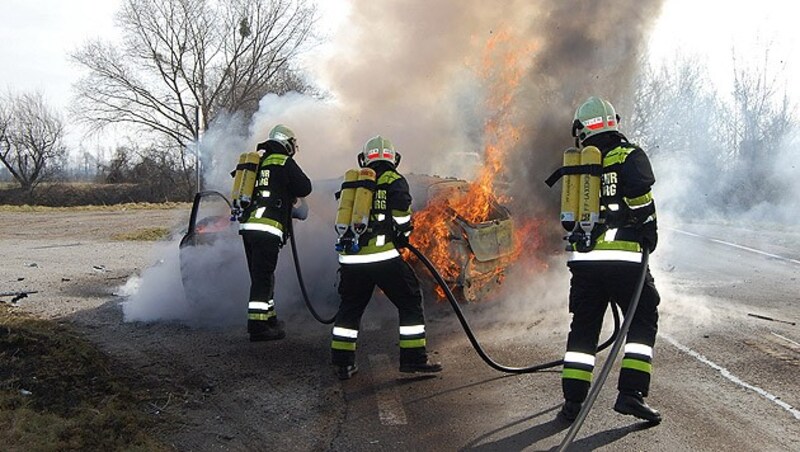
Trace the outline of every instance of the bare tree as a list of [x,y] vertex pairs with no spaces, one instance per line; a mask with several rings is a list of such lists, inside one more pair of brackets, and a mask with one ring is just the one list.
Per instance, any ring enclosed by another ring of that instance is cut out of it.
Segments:
[[734,55],[734,84],[732,93],[733,105],[726,122],[726,132],[734,194],[739,204],[746,207],[775,199],[780,189],[780,183],[770,176],[773,170],[770,157],[775,154],[775,150],[785,142],[793,128],[795,121],[794,108],[789,100],[786,83],[780,76],[784,71],[771,72],[771,68],[769,47],[766,48],[762,64],[740,67]]
[[89,74],[77,84],[78,102],[76,110],[84,120],[97,127],[113,124],[133,125],[167,140],[177,152],[185,170],[188,163],[186,147],[221,112],[252,112],[256,110],[259,99],[269,92],[280,94],[293,90],[303,90],[306,86],[292,68],[291,63],[309,40],[316,17],[316,5],[305,0],[125,0],[117,18],[123,32],[123,44],[117,46],[99,41],[86,44],[72,55],[74,61],[88,70]]
[[63,141],[65,131],[62,118],[48,107],[40,93],[25,93],[23,94],[8,94],[0,100],[0,160],[19,184],[23,190],[30,192],[41,182],[51,177],[58,171],[65,160],[67,151]]

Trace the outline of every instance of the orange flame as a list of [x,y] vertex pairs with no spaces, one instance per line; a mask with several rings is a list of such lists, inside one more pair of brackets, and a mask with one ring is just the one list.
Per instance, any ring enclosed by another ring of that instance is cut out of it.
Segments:
[[[502,31],[493,35],[485,45],[478,72],[486,87],[485,111],[491,112],[484,124],[484,161],[474,181],[468,184],[466,190],[458,192],[446,191],[428,202],[426,208],[414,214],[414,224],[426,233],[412,235],[412,243],[426,255],[437,268],[445,280],[454,282],[469,265],[456,261],[453,256],[456,251],[450,235],[462,233],[460,228],[453,226],[457,218],[477,225],[490,220],[496,203],[509,201],[508,196],[498,192],[496,185],[502,179],[508,153],[519,142],[521,126],[515,123],[514,112],[514,101],[529,58],[533,53],[533,45],[521,42],[507,31]],[[514,251],[509,260],[517,260],[523,249],[522,244],[530,241],[530,235],[539,228],[538,224],[516,226]],[[496,268],[498,282],[502,277],[503,268]],[[442,298],[445,294],[437,286],[437,291]],[[468,259],[475,259],[473,254]]]

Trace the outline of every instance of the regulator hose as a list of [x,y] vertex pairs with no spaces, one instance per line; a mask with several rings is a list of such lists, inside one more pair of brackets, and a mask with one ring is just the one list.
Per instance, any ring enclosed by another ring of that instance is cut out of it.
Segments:
[[336,313],[330,318],[326,319],[321,317],[314,308],[307,293],[307,291],[303,279],[298,257],[297,248],[295,238],[293,231],[293,220],[290,219],[288,226],[288,232],[290,239],[291,246],[294,264],[298,281],[306,306],[313,317],[319,322],[326,325],[331,324],[335,321]]
[[649,250],[645,246],[642,255],[641,269],[641,274],[629,305],[628,310],[616,341],[614,343],[596,381],[592,386],[587,398],[573,424],[557,450],[561,452],[565,451],[573,441],[584,421],[604,384],[607,377],[622,346],[636,311],[648,271]]
[[[496,370],[508,373],[517,374],[532,373],[556,367],[563,364],[563,360],[553,361],[526,367],[511,367],[502,365],[496,362],[485,352],[476,338],[451,290],[431,262],[417,248],[410,244],[405,245],[425,266],[445,293],[447,298],[468,338],[471,344],[480,357],[491,367]],[[614,318],[614,332],[610,338],[598,347],[598,351],[604,350],[618,337],[620,322],[620,314],[616,305],[613,305],[612,313]]]

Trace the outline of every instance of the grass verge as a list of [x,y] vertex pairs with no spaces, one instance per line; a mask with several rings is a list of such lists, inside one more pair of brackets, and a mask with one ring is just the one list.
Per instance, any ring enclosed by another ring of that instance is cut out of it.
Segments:
[[34,319],[11,309],[0,302],[0,372],[0,448],[8,451],[21,450],[57,451],[66,450],[134,450],[151,451],[170,450],[156,436],[158,426],[154,417],[148,414],[148,407],[154,406],[152,394],[133,377],[122,375],[122,371],[115,370],[107,357],[69,328],[51,322]]
[[152,228],[143,228],[131,231],[128,231],[114,234],[111,236],[112,240],[123,241],[157,241],[168,237],[170,233],[170,229],[159,227],[154,227]]

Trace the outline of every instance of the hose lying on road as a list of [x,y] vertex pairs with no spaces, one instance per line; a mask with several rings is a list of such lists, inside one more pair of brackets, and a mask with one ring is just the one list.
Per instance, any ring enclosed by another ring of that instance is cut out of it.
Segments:
[[594,383],[581,410],[558,449],[559,452],[565,451],[573,441],[588,414],[602,387],[621,348],[633,319],[635,314],[646,277],[648,268],[649,250],[645,247],[642,254],[641,270],[641,274],[631,300],[628,306],[628,315],[626,315],[617,339],[613,345],[597,379]]
[[290,220],[288,224],[288,232],[290,239],[294,264],[298,281],[304,301],[309,311],[317,321],[323,324],[331,324],[335,321],[336,313],[328,319],[322,318],[317,312],[310,301],[303,279],[299,262],[295,238],[293,231],[293,221]]
[[[471,344],[478,354],[488,365],[494,369],[502,372],[518,374],[531,373],[559,366],[563,364],[563,360],[559,360],[525,367],[511,367],[499,364],[495,361],[485,352],[476,338],[451,290],[431,262],[416,248],[408,243],[407,247],[425,266],[445,293],[447,298],[467,336]],[[610,338],[598,347],[598,351],[604,350],[619,336],[620,324],[620,314],[616,305],[612,305],[612,311],[614,319],[614,332]]]

